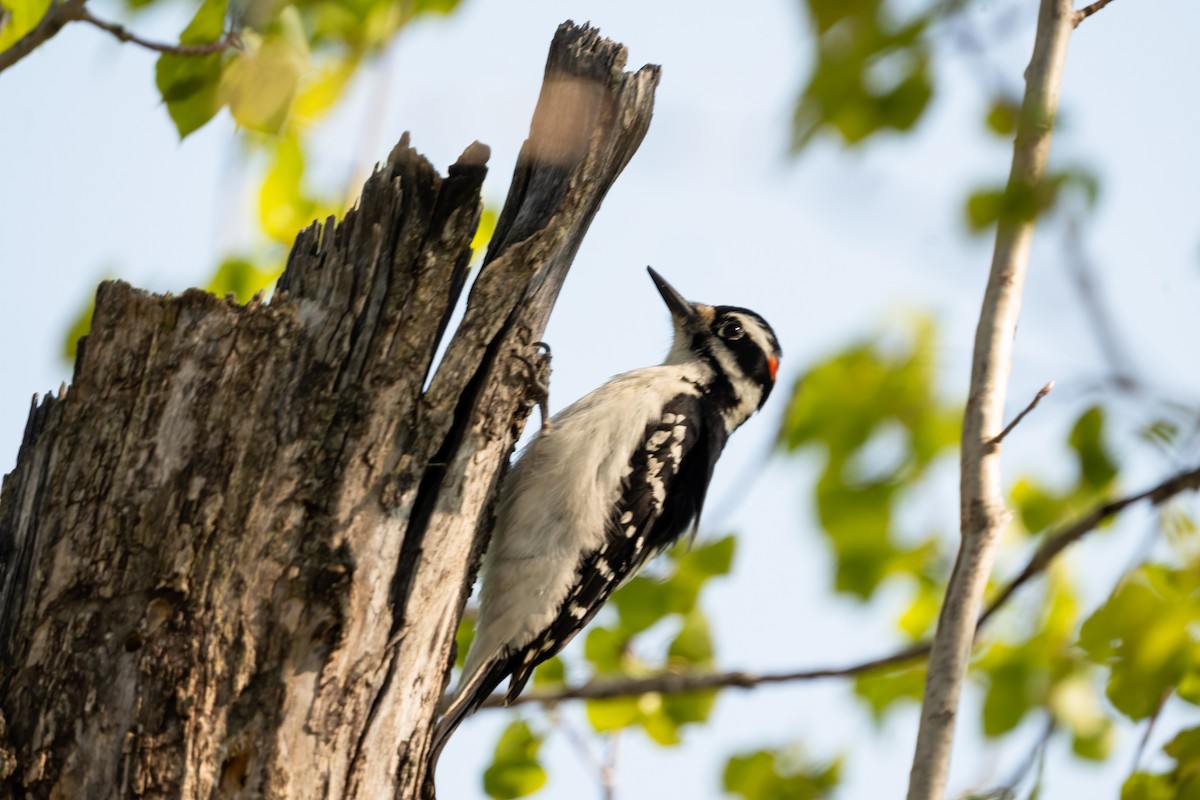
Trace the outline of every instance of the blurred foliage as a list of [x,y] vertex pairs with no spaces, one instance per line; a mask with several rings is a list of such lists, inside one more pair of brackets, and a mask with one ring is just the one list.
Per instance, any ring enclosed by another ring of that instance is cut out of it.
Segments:
[[[409,22],[424,15],[447,15],[457,8],[460,0],[302,0],[293,4],[268,0],[232,3],[227,0],[202,0],[180,34],[179,44],[197,45],[215,42],[232,33],[233,44],[211,54],[200,56],[162,53],[155,64],[155,84],[180,138],[186,138],[226,109],[236,124],[244,144],[245,166],[264,165],[258,196],[258,221],[263,238],[240,253],[224,254],[205,288],[220,295],[233,294],[240,303],[271,287],[282,270],[288,248],[298,232],[313,221],[344,213],[357,187],[341,187],[335,192],[316,193],[305,179],[308,142],[312,129],[334,108],[363,65],[389,45]],[[49,1],[0,0],[13,11],[13,20],[0,35],[0,50],[24,33],[45,13]],[[90,301],[67,331],[62,350],[67,359],[75,356],[77,339],[88,331],[92,311]],[[177,6],[176,0],[127,0],[127,10],[135,15],[144,9]],[[476,242],[481,250],[494,227],[495,211],[486,213]]]
[[1152,716],[1172,693],[1190,704],[1200,704],[1200,560],[1176,567],[1159,564],[1145,564],[1132,571],[1105,602],[1083,625],[1079,635],[1079,644],[1093,660],[1109,669],[1106,695],[1116,709],[1131,719],[1140,720]]
[[[1036,183],[1012,181],[1003,187],[984,186],[971,192],[965,204],[967,228],[976,234],[986,231],[996,224],[1012,224],[1032,221],[1055,208],[1066,190],[1077,190],[1089,208],[1094,206],[1099,196],[1099,180],[1091,171],[1080,167],[1052,172]],[[1001,127],[1008,123],[996,121]],[[989,114],[989,125],[994,118]]]
[[533,794],[547,782],[547,774],[538,761],[538,755],[543,739],[534,733],[524,720],[516,720],[509,725],[501,735],[496,745],[491,765],[483,773],[483,787],[488,796],[497,800],[510,800]]
[[728,760],[723,773],[723,787],[727,792],[747,800],[812,800],[832,796],[840,781],[841,759],[825,764],[814,764],[806,761],[798,751],[763,750],[734,756]]
[[[897,511],[907,497],[928,490],[922,485],[936,460],[956,449],[959,410],[938,400],[934,379],[936,331],[929,319],[908,323],[900,337],[888,335],[851,345],[818,362],[798,378],[777,441],[787,456],[817,457],[821,474],[813,493],[814,506],[835,563],[835,589],[863,599],[874,597],[886,578],[906,579],[912,588],[909,603],[896,620],[898,633],[911,640],[929,635],[944,591],[947,554],[939,537],[918,538],[900,527]],[[1089,618],[1081,607],[1075,581],[1066,565],[1056,563],[1042,580],[1040,594],[1030,590],[999,613],[976,656],[969,677],[983,689],[979,728],[990,739],[1004,739],[1030,719],[1050,720],[1056,737],[1068,739],[1075,756],[1097,762],[1110,757],[1116,740],[1117,714],[1136,721],[1154,714],[1168,696],[1200,703],[1200,549],[1195,542],[1196,524],[1182,508],[1166,504],[1158,514],[1158,527],[1187,559],[1179,566],[1144,565],[1134,570]],[[1074,520],[1117,496],[1119,464],[1109,443],[1108,416],[1102,405],[1081,408],[1062,445],[1075,470],[1063,487],[1027,473],[1012,484],[1009,503],[1019,524],[1001,556],[1001,573],[1008,563],[1024,565],[1035,542],[1028,539]],[[919,704],[924,689],[924,663],[856,675],[853,689],[877,722],[898,706]],[[1126,788],[1126,796],[1137,796],[1129,786],[1176,786],[1189,777],[1186,757],[1176,771],[1157,775],[1139,773]],[[1178,743],[1171,753],[1185,753],[1187,743]],[[1163,424],[1151,422],[1144,430],[1157,431]]]
[[1163,753],[1174,762],[1173,768],[1163,773],[1135,772],[1124,784],[1121,794],[1121,800],[1194,800],[1200,796],[1200,727],[1193,727],[1181,731],[1163,747]]
[[815,43],[813,64],[793,114],[792,149],[798,153],[819,133],[832,132],[848,145],[857,145],[883,130],[910,131],[920,119],[935,92],[926,33],[938,7],[932,4],[929,11],[909,15],[898,9],[899,4],[882,0],[803,0],[813,27]]
[[836,561],[835,589],[868,600],[889,575],[915,575],[928,592],[918,593],[906,615],[909,635],[921,636],[932,620],[936,600],[932,591],[940,580],[936,535],[902,535],[897,529],[897,509],[919,486],[939,457],[954,454],[959,436],[961,410],[938,399],[934,382],[935,330],[931,319],[914,319],[899,344],[880,341],[857,343],[814,365],[798,378],[778,435],[779,446],[789,455],[813,449],[824,455],[824,465],[815,490],[815,504],[821,528],[830,541]]
[[1068,437],[1069,451],[1076,465],[1077,477],[1074,485],[1058,492],[1031,476],[1022,476],[1012,485],[1010,497],[1011,504],[1022,527],[1029,533],[1037,533],[1084,513],[1113,494],[1118,468],[1104,441],[1105,413],[1100,406],[1090,406],[1078,419]]
[[[590,675],[644,677],[671,672],[707,671],[714,667],[715,653],[708,620],[699,603],[701,593],[711,579],[730,573],[735,552],[735,537],[727,536],[688,548],[685,544],[675,547],[656,565],[658,576],[639,575],[615,592],[603,614],[607,622],[591,625],[584,633],[581,664],[576,647],[567,653],[574,667]],[[716,701],[715,690],[678,695],[651,694],[637,697],[585,701],[586,718],[592,730],[602,735],[636,727],[661,746],[679,745],[683,727],[707,722]],[[532,675],[535,685],[546,686],[563,683],[568,668],[562,657],[555,657],[539,666]],[[469,646],[473,617],[467,614],[459,628],[457,639],[459,666]],[[500,795],[485,778],[485,788],[492,797],[519,795]],[[487,772],[491,774],[501,766],[497,759]],[[536,765],[536,747],[530,757]]]
[[51,0],[2,0],[0,12],[0,52],[6,49],[35,27],[50,7]]
[[922,698],[926,676],[926,667],[924,662],[913,666],[884,671],[874,671],[861,674],[854,678],[854,691],[859,698],[865,702],[876,723],[882,723],[886,713],[903,700],[911,704],[919,704]]
[[1044,598],[1032,617],[1027,612],[1020,615],[1025,630],[1018,635],[1001,636],[987,644],[975,661],[976,677],[986,685],[981,723],[984,735],[994,738],[1013,732],[1029,715],[1049,713],[1058,728],[1070,732],[1075,753],[1086,758],[1103,759],[1112,745],[1112,725],[1103,712],[1099,690],[1093,677],[1095,670],[1075,645],[1080,613],[1078,599],[1063,569],[1049,574]]
[[[460,0],[255,0],[247,4],[207,0],[187,5],[192,17],[178,38],[182,44],[208,44],[234,32],[235,44],[205,57],[162,54],[155,67],[155,85],[182,140],[226,110],[237,126],[247,166],[262,167],[257,214],[262,239],[239,253],[222,253],[206,288],[244,302],[274,282],[295,233],[312,220],[342,213],[355,187],[314,188],[306,178],[309,138],[361,72],[416,17],[454,12]],[[897,638],[914,641],[930,635],[940,605],[954,537],[913,525],[925,523],[910,510],[930,497],[933,471],[956,453],[962,410],[937,392],[936,333],[931,320],[917,318],[897,336],[854,342],[810,367],[796,382],[777,439],[783,455],[820,461],[813,506],[833,559],[833,589],[865,602],[890,583],[905,595],[895,614]],[[1184,508],[1168,504],[1155,520],[1172,552],[1156,562],[1136,565],[1091,614],[1080,607],[1082,591],[1065,565],[1056,565],[1038,592],[1030,588],[992,623],[972,667],[984,699],[978,724],[986,736],[1002,742],[1032,718],[1048,718],[1081,759],[1108,759],[1119,721],[1154,719],[1166,701],[1200,705],[1200,556],[1194,520]],[[791,128],[793,153],[824,136],[858,148],[885,134],[911,134],[931,106],[938,66],[932,38],[969,4],[883,0],[803,0],[812,31],[812,64],[797,98]],[[712,669],[717,661],[713,636],[699,600],[710,579],[730,572],[736,541],[729,537],[670,554],[658,577],[638,576],[616,593],[604,615],[584,633],[582,646],[537,668],[535,686],[562,684],[567,675],[636,676]],[[1026,474],[1012,484],[1009,502],[1020,528],[1005,544],[1000,568],[1022,563],[1044,533],[1116,495],[1120,466],[1108,443],[1109,414],[1096,404],[1075,419],[1063,449],[1076,469],[1066,487]],[[962,211],[968,231],[1041,217],[1078,195],[1090,207],[1099,195],[1099,177],[1085,168],[1057,169],[1037,184],[993,183],[969,190]],[[841,780],[841,761],[815,766],[791,751],[770,749],[731,756],[722,775],[726,792],[750,800],[828,797]],[[679,743],[685,728],[711,720],[715,691],[677,697],[656,695],[587,702],[588,724],[600,736],[635,728],[666,747]],[[517,798],[537,792],[548,780],[539,758],[543,737],[522,719],[504,729],[482,782],[491,798]],[[1162,750],[1166,770],[1137,769],[1122,789],[1122,800],[1200,797],[1200,727],[1177,732]],[[855,677],[855,696],[878,722],[895,708],[921,700],[926,666],[918,664]],[[1022,123],[1019,101],[990,87],[981,129],[1009,141]],[[0,0],[7,12],[0,36],[2,50],[38,23],[51,0]],[[1141,437],[1166,450],[1179,438],[1179,422],[1143,419]],[[69,358],[91,317],[90,305],[71,328],[64,349]],[[177,0],[126,0],[128,12],[171,7]],[[474,245],[481,250],[495,225],[495,211],[486,210]],[[469,618],[459,629],[459,658],[465,656],[472,632]]]

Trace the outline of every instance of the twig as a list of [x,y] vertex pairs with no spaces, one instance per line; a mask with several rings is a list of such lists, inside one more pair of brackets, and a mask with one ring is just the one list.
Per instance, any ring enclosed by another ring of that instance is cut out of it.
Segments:
[[79,15],[83,8],[84,0],[65,0],[65,2],[52,4],[37,25],[22,37],[0,53],[0,73],[16,63],[57,33],[66,23],[79,19]]
[[[531,692],[517,698],[511,705],[532,704],[554,705],[566,701],[585,699],[608,699],[654,693],[668,695],[727,688],[751,689],[762,685],[854,676],[916,661],[930,652],[930,642],[921,642],[889,655],[848,666],[762,674],[739,671],[719,673],[667,673],[644,678],[617,678],[596,680],[577,686]],[[988,605],[977,621],[975,633],[977,638],[983,627],[1011,598],[1024,584],[1045,570],[1059,553],[1107,520],[1138,501],[1149,500],[1157,506],[1182,492],[1200,490],[1200,465],[1168,478],[1152,488],[1099,506],[1069,525],[1047,537],[1023,569]],[[499,708],[504,706],[504,696],[497,694],[485,701],[482,708]]]
[[591,746],[582,733],[572,724],[560,715],[555,715],[555,724],[563,733],[567,741],[587,767],[596,772],[603,785],[603,765],[592,750]]
[[240,32],[229,30],[218,39],[211,42],[196,44],[166,44],[145,39],[130,31],[121,25],[100,19],[91,14],[86,8],[81,8],[77,18],[108,32],[121,41],[131,43],[156,52],[184,56],[201,56],[210,55],[240,44]]
[[57,33],[69,22],[82,21],[104,30],[123,42],[132,43],[156,52],[185,56],[200,56],[209,55],[240,44],[240,35],[238,31],[231,30],[215,41],[201,44],[166,44],[145,39],[133,33],[121,25],[98,18],[85,8],[85,0],[67,0],[51,6],[36,26],[11,46],[0,53],[0,73],[16,63]]
[[1085,7],[1075,12],[1073,18],[1073,27],[1076,27],[1085,19],[1099,11],[1113,1],[1111,0],[1098,0]]
[[1003,440],[1039,403],[1054,387],[1054,381],[1050,381],[1043,387],[1038,392],[1026,408],[1019,413],[1000,433],[991,440],[991,444],[995,446],[999,445]]
[[1073,523],[1046,538],[1022,571],[1016,576],[992,602],[980,618],[979,624],[986,622],[1010,597],[1016,590],[1033,577],[1046,569],[1055,557],[1067,547],[1104,522],[1133,504],[1148,499],[1156,506],[1179,493],[1200,488],[1200,466],[1177,474],[1148,490],[1100,505]]
[[617,766],[622,730],[617,730],[608,734],[607,741],[606,757],[601,770],[602,800],[616,800],[616,782]]
[[1080,234],[1078,221],[1072,216],[1066,220],[1064,243],[1066,265],[1075,284],[1087,322],[1091,327],[1098,346],[1109,367],[1113,381],[1119,389],[1128,391],[1140,386],[1141,380],[1135,375],[1134,362],[1126,354],[1116,330],[1117,325],[1102,296],[1094,276],[1094,270],[1086,255]]
[[[920,722],[907,795],[908,800],[942,800],[949,768],[957,706],[973,642],[980,606],[1001,532],[1011,516],[1004,505],[998,449],[990,443],[1002,428],[1013,342],[1034,229],[1034,219],[1001,219],[976,334],[970,388],[964,417],[961,453],[961,544],[941,608],[930,655]],[[1031,61],[1026,72],[1026,88],[1019,121],[1007,191],[1013,192],[1038,187],[1045,179],[1051,136],[1074,14],[1071,0],[1042,0]]]
[[1174,692],[1174,688],[1169,688],[1163,692],[1153,713],[1147,721],[1145,729],[1139,743],[1133,762],[1131,772],[1137,772],[1154,729],[1168,700]]

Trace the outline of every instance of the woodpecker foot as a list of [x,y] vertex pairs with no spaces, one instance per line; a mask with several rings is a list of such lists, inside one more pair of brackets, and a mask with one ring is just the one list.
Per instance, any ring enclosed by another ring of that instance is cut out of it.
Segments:
[[528,369],[529,390],[539,409],[541,417],[541,429],[543,433],[550,428],[550,419],[548,407],[550,374],[551,370],[551,348],[546,342],[538,341],[531,344],[538,352],[533,359],[522,356],[516,356]]

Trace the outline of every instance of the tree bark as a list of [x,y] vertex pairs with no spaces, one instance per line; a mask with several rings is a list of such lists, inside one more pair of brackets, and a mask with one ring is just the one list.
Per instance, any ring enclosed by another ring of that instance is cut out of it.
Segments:
[[624,73],[625,49],[589,28],[565,23],[551,45],[543,89],[491,246],[442,361],[433,358],[467,278],[488,148],[473,143],[443,178],[403,139],[367,182],[357,209],[300,233],[272,300],[241,305],[192,289],[177,297],[152,295],[116,281],[99,287],[91,334],[82,342],[70,388],[34,404],[14,472],[5,477],[0,503],[0,794],[67,798],[158,797],[415,798],[422,792],[429,730],[452,663],[453,637],[490,524],[490,501],[530,407],[527,363],[584,234],[606,191],[639,145],[649,123],[658,68]]
[[[1004,430],[1004,412],[1012,351],[1036,218],[1012,218],[999,221],[992,261],[976,332],[969,392],[963,422],[960,475],[960,546],[944,597],[932,645],[907,796],[908,800],[941,800],[944,796],[954,738],[955,718],[989,575],[999,539],[1011,516],[1004,503],[1000,470],[1000,443]],[[1045,179],[1070,35],[1076,21],[1071,0],[1041,0],[1037,28],[1016,135],[1007,192],[1014,194],[1039,188]]]

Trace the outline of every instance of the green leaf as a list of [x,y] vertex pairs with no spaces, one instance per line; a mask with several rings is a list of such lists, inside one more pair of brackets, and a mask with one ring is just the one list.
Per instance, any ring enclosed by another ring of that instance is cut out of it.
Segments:
[[1118,468],[1108,453],[1103,441],[1104,411],[1098,406],[1093,406],[1084,412],[1073,427],[1068,440],[1077,457],[1080,471],[1080,480],[1082,485],[1096,492],[1101,492],[1109,488],[1117,474]]
[[638,633],[654,625],[668,613],[669,594],[670,590],[664,583],[645,576],[638,576],[619,589],[611,598],[612,605],[616,608],[622,631],[628,634]]
[[466,656],[474,639],[476,615],[471,611],[463,615],[456,630],[455,641],[456,652],[455,659],[455,666],[461,668],[465,662]]
[[937,618],[940,609],[942,598],[942,593],[939,587],[928,581],[920,581],[912,600],[907,608],[897,620],[899,628],[912,640],[918,640],[931,630]]
[[682,629],[670,644],[668,654],[672,661],[680,661],[690,667],[708,667],[713,663],[714,649],[710,630],[706,616],[699,609],[695,609],[686,615]]
[[555,656],[540,664],[533,673],[533,684],[539,686],[559,686],[565,683],[565,667],[561,659]]
[[1060,520],[1064,513],[1063,499],[1053,494],[1031,478],[1022,478],[1015,482],[1011,490],[1011,498],[1024,528],[1031,533],[1036,533],[1047,529]]
[[677,728],[687,724],[703,723],[707,721],[716,703],[717,697],[717,691],[693,692],[692,693],[662,696],[662,712],[673,724]]
[[501,735],[495,749],[493,762],[485,771],[483,777],[483,787],[488,796],[500,800],[510,800],[533,794],[545,785],[547,776],[537,759],[543,738],[535,735],[524,721],[518,720],[509,725]]
[[1114,736],[1112,722],[1104,713],[1095,682],[1081,672],[1076,672],[1056,682],[1050,690],[1046,704],[1057,722],[1071,731],[1073,735],[1073,748],[1081,757],[1103,761],[1112,745]]
[[837,759],[827,764],[818,764],[807,761],[800,755],[777,750],[764,750],[731,756],[725,766],[722,782],[724,790],[748,800],[814,800],[832,795],[840,781],[841,760]]
[[1116,739],[1114,726],[1110,720],[1105,719],[1101,727],[1093,733],[1088,734],[1072,733],[1072,751],[1082,759],[1099,762],[1107,760],[1112,752]]
[[787,453],[816,449],[826,461],[816,485],[817,516],[835,554],[835,587],[865,600],[870,597],[888,575],[919,575],[938,569],[939,544],[933,536],[914,547],[897,547],[898,532],[893,530],[895,509],[920,482],[937,459],[954,450],[958,441],[961,412],[940,402],[935,388],[935,330],[929,320],[917,319],[906,332],[910,340],[897,347],[893,342],[858,343],[814,366],[798,380],[776,440]]
[[5,50],[32,30],[42,20],[50,6],[51,0],[4,0],[0,5],[9,12],[0,29],[0,51]]
[[1184,676],[1178,685],[1176,691],[1179,698],[1194,705],[1200,705],[1200,664],[1194,664],[1192,669]]
[[1175,570],[1159,565],[1143,565],[1125,578],[1111,596],[1082,626],[1078,643],[1096,661],[1111,668],[1106,694],[1117,709],[1132,719],[1144,719],[1154,713],[1165,694],[1173,689],[1196,666],[1197,646],[1192,635],[1200,621],[1199,575],[1192,569]]
[[923,14],[897,24],[893,9],[876,0],[864,2],[830,2],[826,0],[806,0],[817,33],[816,60],[793,114],[792,150],[797,153],[821,132],[835,133],[846,145],[855,145],[884,130],[910,130],[922,116],[933,94],[932,73],[929,67],[930,53],[924,34],[931,17]]
[[63,341],[62,356],[69,361],[74,361],[77,354],[79,340],[86,336],[90,331],[94,311],[95,293],[89,298],[86,305],[79,313],[74,321],[70,326]]
[[698,545],[683,553],[678,559],[677,571],[708,577],[729,574],[736,550],[736,540],[734,536],[729,535],[722,538]]
[[318,120],[327,114],[338,101],[361,63],[361,59],[353,55],[324,62],[313,72],[302,76],[300,88],[294,101],[292,110],[295,118],[301,122],[300,126],[304,127]]
[[666,713],[660,697],[655,695],[647,704],[654,706],[649,710],[644,712],[641,718],[641,725],[647,736],[661,746],[670,747],[680,744],[682,740],[679,733],[679,727],[675,720]]
[[271,288],[281,272],[282,268],[260,269],[246,259],[232,258],[223,261],[207,287],[208,291],[218,296],[234,295],[238,302],[246,303],[257,293]]
[[588,632],[585,641],[584,655],[593,666],[597,674],[608,674],[622,672],[622,661],[628,641],[626,636],[603,626],[592,626]]
[[299,14],[294,6],[287,6],[281,11],[275,23],[262,38],[247,33],[242,37],[246,48],[232,59],[222,76],[219,93],[222,102],[228,105],[235,120],[244,127],[272,134],[280,133],[287,121],[301,78],[309,69],[309,51]]
[[1006,137],[1015,135],[1020,111],[1020,102],[1011,98],[1003,97],[994,100],[986,116],[986,123],[988,128],[998,135]]
[[1121,800],[1178,800],[1178,797],[1164,775],[1153,775],[1143,772],[1135,772],[1123,784],[1121,792]]
[[278,242],[287,245],[294,240],[298,232],[308,225],[326,209],[319,209],[319,205],[304,193],[302,183],[305,166],[303,149],[300,141],[296,135],[285,135],[277,141],[273,160],[261,186],[259,194],[259,214],[260,224],[264,232]]
[[471,243],[471,248],[473,252],[473,260],[480,261],[494,233],[498,218],[498,210],[490,206],[485,206],[482,211],[478,225]]
[[635,696],[603,699],[587,699],[585,706],[588,719],[594,730],[599,733],[609,732],[625,728],[638,722],[641,717],[640,698]]
[[990,648],[984,660],[989,685],[985,698],[982,717],[984,734],[990,737],[998,737],[1013,730],[1038,700],[1038,694],[1033,684],[1036,670],[1031,662],[1029,649],[998,642]]
[[914,701],[919,703],[923,695],[926,668],[922,665],[893,671],[865,673],[854,677],[854,692],[867,703],[876,722],[881,723],[887,711],[901,701]]
[[1163,752],[1175,761],[1175,765],[1170,771],[1159,774],[1141,772],[1135,773],[1126,781],[1121,794],[1122,800],[1194,800],[1200,796],[1200,728],[1189,728],[1181,731],[1163,747]]
[[[224,57],[221,52],[203,56],[186,56],[163,53],[156,62],[156,85],[181,138],[185,137],[207,123],[221,107],[218,91],[223,69]],[[213,42],[222,36],[228,0],[204,0],[189,24],[180,35],[180,43],[192,45]]]

